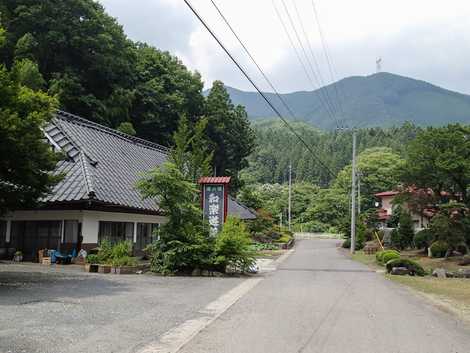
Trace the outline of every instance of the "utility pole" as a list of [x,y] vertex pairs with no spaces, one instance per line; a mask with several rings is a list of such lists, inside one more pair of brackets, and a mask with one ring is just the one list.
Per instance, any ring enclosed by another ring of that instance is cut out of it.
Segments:
[[357,206],[357,212],[358,216],[360,215],[361,211],[361,200],[360,196],[361,188],[361,180],[362,174],[358,169],[357,174],[357,183],[358,187]]
[[352,128],[352,140],[353,138],[352,145],[352,178],[351,201],[351,247],[350,251],[353,255],[355,253],[356,233],[356,130]]
[[288,200],[288,230],[291,231],[291,212],[292,194],[292,166],[290,162],[289,167],[289,181]]

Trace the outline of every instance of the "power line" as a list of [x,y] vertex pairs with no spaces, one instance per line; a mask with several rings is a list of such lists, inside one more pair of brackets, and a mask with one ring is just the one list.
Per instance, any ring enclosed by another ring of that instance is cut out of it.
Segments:
[[345,100],[345,96],[341,89],[340,81],[337,81],[337,73],[335,69],[333,61],[330,57],[329,52],[329,48],[324,34],[321,25],[318,12],[314,2],[314,0],[311,0],[312,9],[314,14],[323,49],[325,58],[328,66],[332,82],[338,82],[334,86],[335,91],[340,107],[343,117],[344,115],[344,108],[342,102],[340,98],[340,93],[343,95],[342,99]]
[[[332,103],[328,93],[322,85],[308,56],[305,48],[296,27],[291,15],[286,4],[284,0],[281,0],[284,10],[287,16],[301,50],[304,55],[308,65],[316,81],[319,88],[319,92],[321,93],[328,104],[333,116],[333,119],[335,119],[335,108],[333,103]],[[315,88],[315,84],[311,81],[313,87]],[[279,15],[279,17],[282,22],[282,19]],[[275,0],[273,0],[273,5],[274,3]]]
[[[336,113],[341,112],[340,102],[339,101],[339,97],[337,97],[336,106],[333,104],[335,100],[331,98],[321,72],[320,66],[318,62],[315,54],[310,40],[308,36],[301,16],[295,1],[293,1],[294,9],[296,13],[303,35],[308,47],[311,56],[313,60],[313,63],[317,71],[318,75],[321,85],[325,91],[327,97],[330,101],[333,106],[335,107]],[[338,122],[335,115],[335,122],[337,128],[338,126]]]
[[312,154],[322,167],[333,177],[335,177],[335,175],[331,170],[316,154],[312,149],[305,141],[295,130],[284,118],[278,110],[269,100],[266,96],[259,88],[230,52],[223,44],[209,26],[199,14],[195,8],[191,4],[188,0],[184,0],[185,3],[206,29],[216,41],[237,67],[247,79],[275,113],[282,121],[286,126]]
[[[277,16],[282,26],[290,44],[294,51],[298,60],[302,67],[305,74],[313,88],[316,89],[312,79],[307,69],[305,64],[302,59],[298,51],[283,19],[274,1],[272,3]],[[324,108],[327,114],[330,118],[334,120],[334,114],[331,109],[326,100],[321,89],[316,90],[320,103]]]
[[295,121],[296,119],[296,115],[284,99],[279,93],[271,81],[264,72],[260,65],[258,63],[248,49],[244,43],[238,35],[228,20],[217,5],[214,0],[211,0],[211,2],[214,7],[237,40],[263,77],[278,98]]

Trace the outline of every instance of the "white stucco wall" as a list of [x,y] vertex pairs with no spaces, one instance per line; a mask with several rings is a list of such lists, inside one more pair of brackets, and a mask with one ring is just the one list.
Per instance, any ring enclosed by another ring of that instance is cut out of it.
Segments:
[[10,240],[11,221],[29,221],[52,220],[76,220],[82,223],[82,227],[83,243],[97,243],[98,239],[99,221],[130,222],[134,222],[134,242],[136,235],[136,227],[135,223],[166,223],[166,218],[161,216],[127,213],[80,210],[76,211],[70,210],[36,210],[34,211],[15,211],[2,218],[7,221],[7,228],[6,241],[9,242]]

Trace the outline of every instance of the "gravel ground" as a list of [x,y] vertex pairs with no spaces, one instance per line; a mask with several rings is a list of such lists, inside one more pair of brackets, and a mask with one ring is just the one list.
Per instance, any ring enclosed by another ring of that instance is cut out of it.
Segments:
[[37,265],[16,265],[0,264],[0,352],[50,353],[95,352],[133,352],[150,341],[154,340],[171,328],[186,320],[199,317],[198,311],[212,301],[241,282],[242,278],[162,277],[150,275],[108,275],[83,273],[80,268],[72,266],[65,270]]

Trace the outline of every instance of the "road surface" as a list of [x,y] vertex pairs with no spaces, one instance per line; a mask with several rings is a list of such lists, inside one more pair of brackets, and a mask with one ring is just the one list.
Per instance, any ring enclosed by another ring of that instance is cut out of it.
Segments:
[[337,240],[300,240],[293,254],[276,271],[269,274],[244,296],[185,345],[180,351],[186,353],[259,353],[263,352],[276,353],[305,352],[343,353],[470,353],[470,329],[448,315],[440,311],[407,289],[385,279],[382,275],[370,271],[364,265],[356,263],[342,255],[336,247]]

